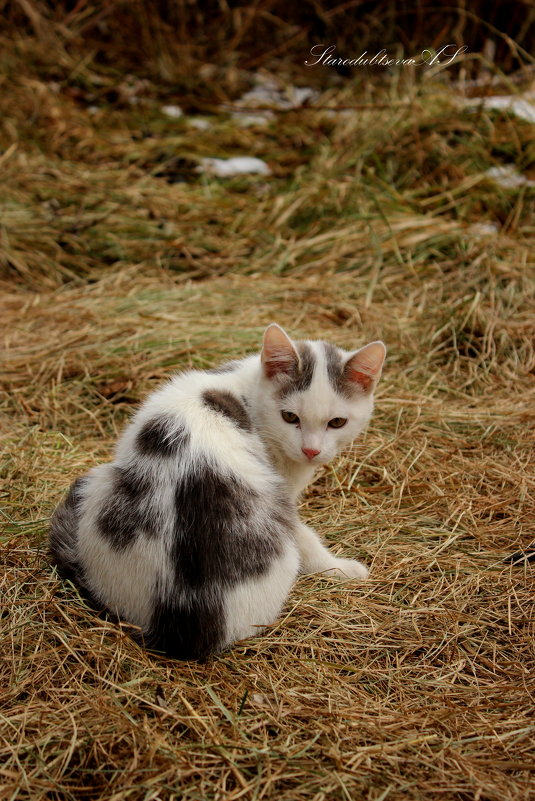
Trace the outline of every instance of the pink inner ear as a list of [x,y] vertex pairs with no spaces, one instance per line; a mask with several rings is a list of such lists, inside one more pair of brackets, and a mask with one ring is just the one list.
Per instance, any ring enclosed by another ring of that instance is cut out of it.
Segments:
[[364,390],[367,391],[373,383],[373,378],[365,373],[352,369],[348,365],[349,369],[347,371],[347,376],[350,381],[361,385]]
[[295,364],[295,360],[286,358],[285,355],[280,355],[280,357],[274,356],[264,361],[264,371],[267,378],[271,378],[280,373],[288,373],[292,371]]
[[379,379],[386,354],[386,348],[382,342],[373,342],[359,350],[348,361],[345,369],[347,378],[352,382],[357,383],[366,391],[370,388],[375,381]]
[[292,372],[299,360],[299,357],[291,340],[281,327],[273,323],[266,329],[261,357],[261,359],[266,377],[271,378],[281,373],[285,374]]

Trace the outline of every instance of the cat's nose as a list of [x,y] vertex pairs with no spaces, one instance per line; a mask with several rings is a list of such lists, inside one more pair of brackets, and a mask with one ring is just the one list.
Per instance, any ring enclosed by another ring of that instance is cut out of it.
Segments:
[[302,452],[306,455],[309,460],[313,459],[314,457],[320,453],[320,451],[318,450],[307,448],[302,448]]

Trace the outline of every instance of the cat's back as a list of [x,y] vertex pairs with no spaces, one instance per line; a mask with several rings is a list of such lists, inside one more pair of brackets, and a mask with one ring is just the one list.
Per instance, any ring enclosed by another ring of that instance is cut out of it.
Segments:
[[[270,463],[256,426],[249,398],[257,364],[254,359],[246,359],[220,371],[193,371],[176,376],[146,399],[119,441],[113,462],[91,470],[68,501],[76,506],[78,525],[76,541],[72,548],[86,587],[111,610],[143,629],[148,644],[179,656],[197,656],[212,652],[237,638],[254,633],[254,626],[265,624],[276,615],[281,601],[273,591],[273,569],[286,592],[296,574],[298,561],[292,538],[298,515],[284,483]],[[253,625],[242,621],[242,611],[252,606],[260,608],[252,616]]]
[[120,465],[144,464],[144,470],[152,472],[151,467],[164,467],[171,457],[173,470],[184,474],[191,471],[198,473],[202,466],[210,465],[220,473],[234,473],[241,476],[245,483],[258,482],[278,483],[279,479],[269,464],[264,444],[257,428],[250,402],[251,388],[257,373],[258,357],[252,357],[209,371],[190,371],[176,375],[149,396],[125,431],[117,446],[115,460]]

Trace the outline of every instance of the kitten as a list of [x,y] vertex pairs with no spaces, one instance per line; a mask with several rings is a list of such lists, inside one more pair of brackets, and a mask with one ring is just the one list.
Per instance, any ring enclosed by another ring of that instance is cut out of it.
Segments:
[[379,379],[386,351],[383,342],[373,342],[351,354],[322,341],[293,341],[274,323],[266,329],[261,354],[228,363],[217,369],[185,372],[174,377],[146,400],[120,438],[113,462],[96,467],[75,482],[52,518],[49,549],[61,575],[74,581],[93,602],[139,628],[145,646],[182,659],[202,659],[258,632],[276,620],[299,572],[323,572],[345,578],[365,579],[369,572],[359,561],[335,557],[322,543],[318,535],[299,520],[296,502],[318,466],[327,463],[363,430],[372,415],[374,387]]

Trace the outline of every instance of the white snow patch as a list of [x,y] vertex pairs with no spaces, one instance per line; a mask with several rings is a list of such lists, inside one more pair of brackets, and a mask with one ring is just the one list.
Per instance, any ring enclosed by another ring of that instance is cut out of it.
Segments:
[[207,130],[212,127],[210,122],[207,120],[199,118],[194,118],[187,121],[189,126],[194,128],[198,130]]
[[240,127],[248,127],[258,125],[266,125],[273,116],[273,112],[261,107],[268,106],[275,109],[290,109],[302,107],[305,102],[315,100],[318,96],[318,92],[310,87],[282,87],[273,77],[256,74],[257,86],[245,93],[235,104],[247,110],[233,111],[232,117]]
[[521,95],[516,95],[494,96],[469,98],[464,100],[464,104],[470,107],[481,107],[491,109],[504,110],[509,111],[518,117],[535,124],[535,92],[528,92]]
[[266,126],[270,119],[274,117],[273,113],[269,111],[255,114],[249,114],[242,112],[233,112],[232,117],[236,122],[238,126],[243,128],[261,126]]
[[258,85],[244,94],[237,102],[238,105],[253,109],[258,109],[258,107],[268,105],[276,108],[285,109],[297,108],[301,106],[307,101],[315,100],[318,96],[318,92],[310,87],[297,87],[291,86],[281,88],[277,81],[268,77],[258,76],[256,78]]
[[309,87],[290,87],[287,92],[292,107],[295,108],[303,105],[307,101],[313,101],[320,95],[317,91]]
[[535,181],[527,178],[518,172],[514,164],[508,164],[508,165],[493,167],[485,171],[484,174],[498,185],[508,189],[523,186],[535,187]]
[[201,164],[196,169],[200,172],[206,172],[221,177],[234,177],[232,176],[254,173],[265,175],[270,175],[271,171],[268,165],[263,161],[254,157],[244,156],[246,157],[233,157],[228,159],[206,158],[202,159]]
[[492,236],[498,233],[499,229],[495,223],[489,222],[482,222],[478,223],[474,223],[468,227],[469,232],[477,236]]
[[177,105],[166,105],[161,108],[162,113],[169,117],[173,119],[178,119],[183,116],[183,112],[181,108]]

